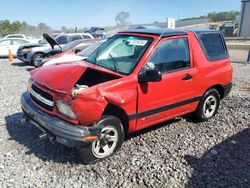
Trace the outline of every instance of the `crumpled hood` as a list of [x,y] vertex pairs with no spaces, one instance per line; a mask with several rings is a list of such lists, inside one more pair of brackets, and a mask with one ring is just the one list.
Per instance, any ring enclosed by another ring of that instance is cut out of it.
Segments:
[[64,64],[48,66],[41,67],[34,70],[30,72],[32,79],[33,79],[39,84],[48,88],[55,91],[67,93],[70,93],[72,88],[74,87],[74,85],[85,71],[86,71],[87,67],[88,66],[83,64],[77,63],[68,63]]
[[67,54],[65,55],[64,55],[60,57],[52,59],[43,64],[42,66],[46,66],[50,65],[63,63],[68,62],[79,61],[84,59],[85,57],[74,55],[76,54]]

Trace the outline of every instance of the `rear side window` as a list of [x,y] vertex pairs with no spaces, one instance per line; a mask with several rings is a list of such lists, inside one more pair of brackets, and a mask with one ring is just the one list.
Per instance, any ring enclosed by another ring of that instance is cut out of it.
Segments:
[[91,37],[87,35],[82,35],[84,39],[91,39]]
[[73,41],[82,39],[83,38],[79,35],[71,35],[73,36],[69,36],[69,41]]
[[199,34],[199,37],[202,44],[202,46],[208,60],[210,61],[214,61],[223,59],[228,58],[228,54],[227,50],[225,46],[224,39],[223,41],[222,37],[220,33],[210,33],[208,34]]

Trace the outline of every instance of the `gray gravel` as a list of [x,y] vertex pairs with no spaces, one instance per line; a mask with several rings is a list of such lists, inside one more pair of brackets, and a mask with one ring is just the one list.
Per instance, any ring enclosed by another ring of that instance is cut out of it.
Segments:
[[0,58],[0,159],[0,187],[127,187],[247,187],[250,183],[250,81],[250,65],[242,64],[233,64],[234,72],[234,88],[232,93],[223,101],[216,117],[204,123],[197,123],[188,115],[163,123],[129,136],[118,153],[112,157],[96,164],[86,166],[82,165],[76,151],[54,142],[46,140],[40,141],[37,137],[41,132],[29,124],[21,124],[20,120],[22,116],[19,99],[22,92],[26,91],[26,83],[29,76],[28,71],[32,68],[20,62],[10,64]]

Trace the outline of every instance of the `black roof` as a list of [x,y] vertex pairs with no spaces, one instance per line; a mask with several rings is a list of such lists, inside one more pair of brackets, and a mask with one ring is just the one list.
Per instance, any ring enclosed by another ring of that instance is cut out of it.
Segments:
[[166,37],[166,36],[183,35],[187,34],[187,32],[186,31],[171,29],[135,29],[133,30],[128,30],[120,32],[118,33],[133,33],[144,34],[148,34],[160,36]]
[[118,33],[133,33],[144,34],[148,34],[160,36],[164,37],[171,36],[182,35],[186,35],[189,31],[193,32],[197,34],[211,32],[219,32],[219,31],[208,29],[193,29],[185,30],[169,29],[134,29],[132,30],[128,30],[120,32]]

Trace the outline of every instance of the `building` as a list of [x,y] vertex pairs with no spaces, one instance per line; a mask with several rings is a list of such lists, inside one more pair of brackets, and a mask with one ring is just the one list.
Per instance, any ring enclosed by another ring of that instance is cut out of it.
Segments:
[[242,0],[241,11],[240,21],[239,30],[239,36],[242,37],[250,37],[250,0]]

